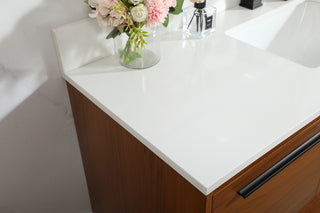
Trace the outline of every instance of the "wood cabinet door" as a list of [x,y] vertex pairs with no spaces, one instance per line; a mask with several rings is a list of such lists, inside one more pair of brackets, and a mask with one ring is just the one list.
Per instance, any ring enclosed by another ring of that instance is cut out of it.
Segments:
[[[221,212],[226,213],[230,212],[235,213],[239,213],[243,212],[250,213],[261,213],[265,212],[280,213],[289,213],[298,212],[310,201],[320,193],[320,138],[318,133],[318,137],[314,137],[314,144],[289,163],[267,181],[260,185],[249,195],[247,197],[239,194],[241,188],[244,188],[243,183],[247,182],[245,186],[254,183],[250,178],[244,179],[239,178],[239,184],[235,183],[232,184],[213,196],[213,212],[217,213]],[[299,149],[297,148],[290,152],[290,154]],[[270,171],[275,167],[270,167],[269,170]],[[284,159],[283,157],[279,162]]]

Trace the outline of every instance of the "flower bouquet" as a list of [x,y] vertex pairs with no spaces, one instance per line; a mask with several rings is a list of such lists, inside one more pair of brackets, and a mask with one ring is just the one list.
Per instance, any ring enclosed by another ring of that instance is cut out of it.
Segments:
[[[169,22],[169,13],[177,15],[181,13],[182,11],[183,0],[89,0],[85,2],[91,7],[92,11],[89,15],[92,18],[96,18],[101,26],[107,29],[113,28],[106,38],[108,39],[112,38],[123,37],[120,40],[121,45],[116,45],[116,52],[120,58],[120,63],[127,67],[136,68],[144,68],[153,65],[159,61],[159,57],[152,56],[152,51],[147,51],[147,46],[149,46],[148,39],[151,43],[156,38],[155,27],[162,24],[163,26],[167,27]],[[130,66],[138,58],[140,62]],[[122,42],[125,38],[126,42]]]

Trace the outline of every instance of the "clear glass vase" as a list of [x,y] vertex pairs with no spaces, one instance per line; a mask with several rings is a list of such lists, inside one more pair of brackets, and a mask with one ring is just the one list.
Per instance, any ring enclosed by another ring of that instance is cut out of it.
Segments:
[[129,38],[127,34],[123,33],[115,38],[114,39],[114,43],[115,53],[118,57],[120,64],[128,68],[137,69],[142,69],[151,67],[157,64],[160,60],[160,40],[156,28],[143,28],[144,31],[147,31],[149,36],[144,38],[147,43],[142,49],[138,49],[135,45],[130,45]]

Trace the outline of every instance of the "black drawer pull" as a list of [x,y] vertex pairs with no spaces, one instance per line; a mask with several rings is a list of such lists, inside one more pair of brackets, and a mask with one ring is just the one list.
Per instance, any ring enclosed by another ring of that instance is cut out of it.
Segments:
[[238,192],[242,197],[246,198],[259,188],[277,174],[309,150],[318,143],[320,142],[320,132],[317,133],[317,134],[312,137],[307,141],[298,147],[282,159],[276,163],[247,185],[244,187]]

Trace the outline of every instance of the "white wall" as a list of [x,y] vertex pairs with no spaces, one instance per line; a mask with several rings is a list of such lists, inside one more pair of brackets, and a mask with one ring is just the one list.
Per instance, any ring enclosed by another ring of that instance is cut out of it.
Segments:
[[0,0],[0,149],[0,213],[87,213],[91,211],[85,178],[77,141],[71,110],[64,81],[60,77],[59,69],[51,34],[51,28],[86,17],[88,12],[87,6],[80,0]]

